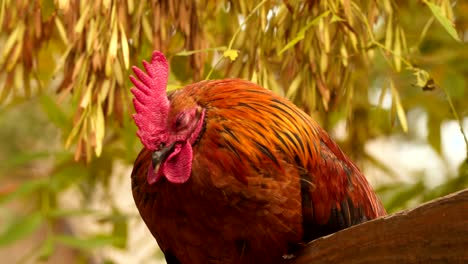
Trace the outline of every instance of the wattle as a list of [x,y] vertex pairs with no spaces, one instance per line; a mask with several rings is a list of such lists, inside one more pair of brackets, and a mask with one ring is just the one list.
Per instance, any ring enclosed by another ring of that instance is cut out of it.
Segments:
[[185,183],[190,178],[192,162],[193,156],[192,147],[189,142],[184,142],[184,145],[176,145],[174,150],[165,161],[161,164],[162,168],[159,170],[158,174],[162,173],[170,182],[175,183]]

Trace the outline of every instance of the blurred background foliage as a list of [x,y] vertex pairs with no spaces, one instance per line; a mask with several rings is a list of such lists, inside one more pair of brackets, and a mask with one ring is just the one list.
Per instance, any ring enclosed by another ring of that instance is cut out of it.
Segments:
[[[77,263],[149,263],[161,258],[153,239],[141,222],[133,204],[128,180],[132,163],[141,147],[131,116],[132,111],[128,77],[131,65],[140,65],[141,59],[149,59],[154,49],[163,51],[170,60],[171,72],[168,89],[175,89],[199,80],[237,77],[251,80],[290,99],[319,121],[333,136],[350,156],[359,163],[377,190],[389,213],[468,187],[468,166],[466,158],[466,138],[463,128],[467,128],[468,103],[468,3],[464,1],[437,0],[317,1],[245,1],[170,0],[156,1],[113,0],[74,0],[0,0],[0,7],[0,161],[0,256],[12,263],[29,263],[39,261],[63,263],[63,257],[67,256]],[[438,167],[423,168],[427,162],[443,164]],[[417,169],[407,170],[401,167],[416,165]],[[410,152],[414,145],[424,151]]]

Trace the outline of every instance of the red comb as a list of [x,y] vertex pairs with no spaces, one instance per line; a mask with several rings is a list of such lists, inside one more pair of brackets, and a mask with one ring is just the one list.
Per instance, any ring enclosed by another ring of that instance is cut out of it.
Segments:
[[132,69],[136,76],[136,78],[130,75],[130,79],[135,86],[131,91],[134,96],[133,102],[136,113],[133,118],[138,128],[137,134],[144,146],[148,149],[155,150],[160,142],[165,140],[165,132],[166,122],[169,110],[169,102],[166,93],[166,88],[168,76],[168,63],[164,55],[158,51],[154,51],[152,56],[151,63],[143,61],[143,65],[146,71],[146,73],[137,67],[133,66]]

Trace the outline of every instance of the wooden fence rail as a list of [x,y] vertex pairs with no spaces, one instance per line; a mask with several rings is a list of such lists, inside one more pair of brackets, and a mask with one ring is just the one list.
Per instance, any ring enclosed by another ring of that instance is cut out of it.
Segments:
[[398,264],[407,263],[468,263],[468,189],[461,191],[424,204],[414,209],[404,211],[358,225],[325,237],[313,241],[295,258],[288,264],[343,263],[394,263]]

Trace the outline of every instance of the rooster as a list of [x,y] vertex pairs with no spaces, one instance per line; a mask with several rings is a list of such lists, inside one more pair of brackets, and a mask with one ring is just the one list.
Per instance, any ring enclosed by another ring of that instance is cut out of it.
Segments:
[[143,220],[157,241],[169,264],[186,263],[281,263],[308,242],[314,239],[386,214],[383,206],[359,169],[340,149],[324,130],[309,116],[289,101],[253,83],[238,79],[212,80],[195,83],[167,94],[168,62],[162,53],[154,51],[151,62],[142,61],[146,72],[136,67],[132,67],[136,77],[132,76],[135,113],[133,117],[138,128],[137,135],[144,146],[135,162],[131,177],[133,197]]

